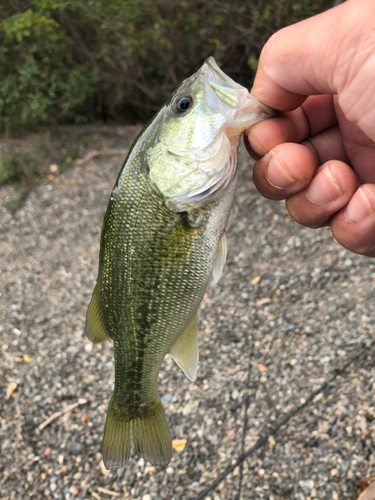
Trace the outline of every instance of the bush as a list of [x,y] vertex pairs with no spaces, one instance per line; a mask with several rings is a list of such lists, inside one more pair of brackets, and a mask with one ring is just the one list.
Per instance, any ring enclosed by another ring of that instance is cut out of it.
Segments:
[[44,123],[79,122],[98,119],[123,120],[127,115],[146,119],[164,102],[178,83],[196,70],[207,56],[213,55],[233,78],[249,87],[253,78],[261,48],[272,33],[282,27],[328,8],[327,0],[275,0],[247,2],[235,0],[19,0],[2,0],[0,7],[0,63],[2,78],[0,86],[0,128],[9,131]]

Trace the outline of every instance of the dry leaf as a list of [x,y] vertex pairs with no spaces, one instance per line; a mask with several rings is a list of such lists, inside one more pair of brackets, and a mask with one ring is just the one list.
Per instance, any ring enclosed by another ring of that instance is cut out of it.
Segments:
[[362,479],[356,482],[355,485],[358,488],[362,491],[366,489],[369,485],[370,483],[368,479],[366,478],[362,478]]
[[186,446],[187,440],[185,439],[176,439],[172,441],[172,446],[175,451],[183,451]]
[[270,298],[265,298],[260,300],[255,303],[256,307],[272,302],[272,299]]
[[13,393],[16,389],[17,388],[17,384],[14,382],[12,382],[8,384],[6,391],[6,400],[10,400],[9,399]]
[[258,276],[252,280],[251,283],[253,285],[255,285],[259,283],[261,279],[261,278],[262,277]]
[[268,369],[267,368],[265,365],[261,364],[258,365],[258,370],[262,372],[264,372]]
[[82,415],[81,420],[82,423],[88,422],[86,421],[89,419],[89,415],[86,414]]
[[375,500],[375,482],[373,482],[360,494],[357,500]]

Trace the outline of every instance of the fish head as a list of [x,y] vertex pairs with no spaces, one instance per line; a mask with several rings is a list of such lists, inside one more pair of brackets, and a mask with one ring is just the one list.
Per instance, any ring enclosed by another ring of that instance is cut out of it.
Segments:
[[153,145],[147,150],[147,160],[152,185],[164,198],[168,208],[173,211],[181,211],[190,209],[217,198],[228,186],[235,176],[237,161],[237,150],[242,132],[259,121],[274,116],[274,111],[259,102],[251,96],[247,89],[234,81],[220,69],[213,57],[209,57],[196,73],[181,83],[160,112],[158,130],[153,139]]

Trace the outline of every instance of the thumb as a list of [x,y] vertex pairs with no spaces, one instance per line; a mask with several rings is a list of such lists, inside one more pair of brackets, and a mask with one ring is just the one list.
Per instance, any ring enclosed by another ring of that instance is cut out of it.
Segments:
[[375,21],[375,2],[371,0],[348,0],[342,4],[323,13],[281,30],[272,36],[265,45],[261,54],[252,92],[257,99],[268,106],[284,111],[295,109],[302,104],[308,95],[323,94],[338,94],[338,102],[347,119],[359,126],[370,138],[375,139]]

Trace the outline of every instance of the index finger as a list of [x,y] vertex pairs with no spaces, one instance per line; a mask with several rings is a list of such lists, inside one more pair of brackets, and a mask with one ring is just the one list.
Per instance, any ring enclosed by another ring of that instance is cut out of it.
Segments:
[[284,113],[280,116],[276,118],[272,118],[258,123],[251,127],[248,132],[248,139],[253,150],[258,154],[262,156],[278,144],[289,142],[301,142],[322,132],[336,125],[337,119],[332,96],[328,95],[322,96],[311,96],[304,102],[302,106],[293,111]]

